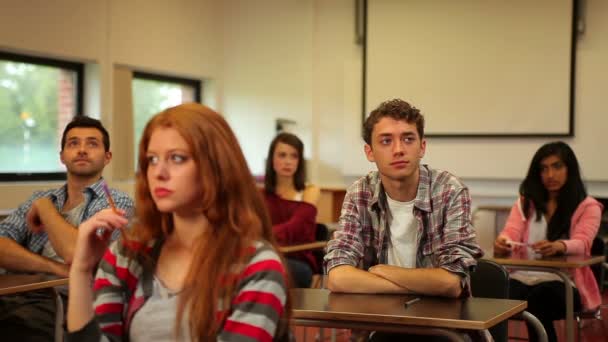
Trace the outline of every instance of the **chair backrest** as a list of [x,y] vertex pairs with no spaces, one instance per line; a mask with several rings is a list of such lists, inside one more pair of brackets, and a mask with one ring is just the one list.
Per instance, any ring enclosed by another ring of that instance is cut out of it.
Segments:
[[505,299],[509,298],[509,275],[506,269],[502,266],[492,261],[484,259],[479,259],[478,264],[475,271],[471,273],[471,289],[473,296],[477,297]]
[[[506,269],[502,266],[492,261],[483,259],[479,259],[475,271],[470,274],[472,296],[476,297],[505,299],[509,299],[509,275]],[[508,341],[508,322],[505,321],[489,329],[495,341],[499,342]]]
[[493,246],[495,238],[502,230],[507,219],[511,209],[510,207],[496,206],[479,206],[474,212],[472,216],[472,223],[475,228],[477,237],[477,241],[481,248],[487,253],[493,253]]
[[604,241],[601,237],[597,236],[596,236],[592,242],[591,251],[591,255],[595,256],[598,255],[604,255],[605,251],[605,245]]
[[[316,228],[315,241],[329,241],[329,231],[326,225],[322,223],[317,223]],[[323,260],[325,253],[325,249],[317,249],[312,251],[316,261],[317,265],[317,269],[323,270]],[[325,273],[322,270],[321,273]]]
[[316,225],[315,240],[318,241],[327,241],[329,238],[329,231],[326,225],[322,223],[317,223]]

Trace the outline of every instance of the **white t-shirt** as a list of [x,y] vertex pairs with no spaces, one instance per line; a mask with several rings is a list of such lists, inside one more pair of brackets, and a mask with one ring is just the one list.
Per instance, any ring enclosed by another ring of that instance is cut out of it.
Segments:
[[414,204],[414,200],[407,202],[401,202],[393,200],[387,194],[387,200],[389,208],[391,212],[392,220],[390,227],[390,240],[388,250],[388,264],[406,268],[416,268],[417,241],[417,222],[413,212]]

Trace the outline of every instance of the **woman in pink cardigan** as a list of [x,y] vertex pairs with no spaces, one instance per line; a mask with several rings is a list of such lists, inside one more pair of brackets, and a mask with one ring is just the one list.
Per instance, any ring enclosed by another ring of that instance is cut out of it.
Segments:
[[[590,255],[590,248],[599,228],[602,209],[602,204],[587,195],[580,173],[578,162],[572,149],[565,142],[554,142],[543,145],[534,155],[527,175],[520,187],[520,197],[514,205],[503,230],[496,240],[494,246],[495,253],[504,254],[528,248],[544,257],[558,254],[577,255]],[[563,281],[556,275],[544,272],[516,271],[511,273],[510,286],[510,298],[528,301],[528,311],[537,317],[543,323],[550,341],[558,341],[552,321],[563,319],[565,315],[565,291]],[[574,293],[574,310],[596,308],[601,302],[599,290],[593,274],[589,267],[574,270],[571,275],[576,286]],[[535,341],[537,336],[530,336],[530,341]]]

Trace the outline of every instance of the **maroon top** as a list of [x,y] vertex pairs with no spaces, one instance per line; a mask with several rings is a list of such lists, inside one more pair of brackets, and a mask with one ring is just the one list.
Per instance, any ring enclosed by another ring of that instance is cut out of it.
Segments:
[[[269,212],[273,226],[273,235],[280,246],[287,246],[315,242],[316,220],[317,210],[315,206],[306,202],[288,200],[281,198],[275,194],[264,192],[265,199]],[[320,271],[312,251],[302,251],[290,253],[286,257],[297,259],[307,263],[316,274]]]

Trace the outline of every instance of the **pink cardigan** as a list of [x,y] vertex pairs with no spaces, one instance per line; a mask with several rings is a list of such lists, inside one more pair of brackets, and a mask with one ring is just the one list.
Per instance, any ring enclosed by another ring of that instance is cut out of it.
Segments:
[[[588,196],[579,205],[572,216],[570,230],[570,240],[562,240],[566,246],[566,255],[585,255],[589,256],[592,242],[597,234],[599,227],[603,208],[602,204],[593,198]],[[574,269],[573,276],[574,282],[580,293],[582,304],[585,309],[593,309],[601,304],[601,298],[596,280],[589,266],[581,268]],[[527,242],[529,234],[529,221],[524,217],[520,199],[513,206],[504,228],[500,235],[505,236],[512,241]],[[535,211],[532,206],[530,211]]]

